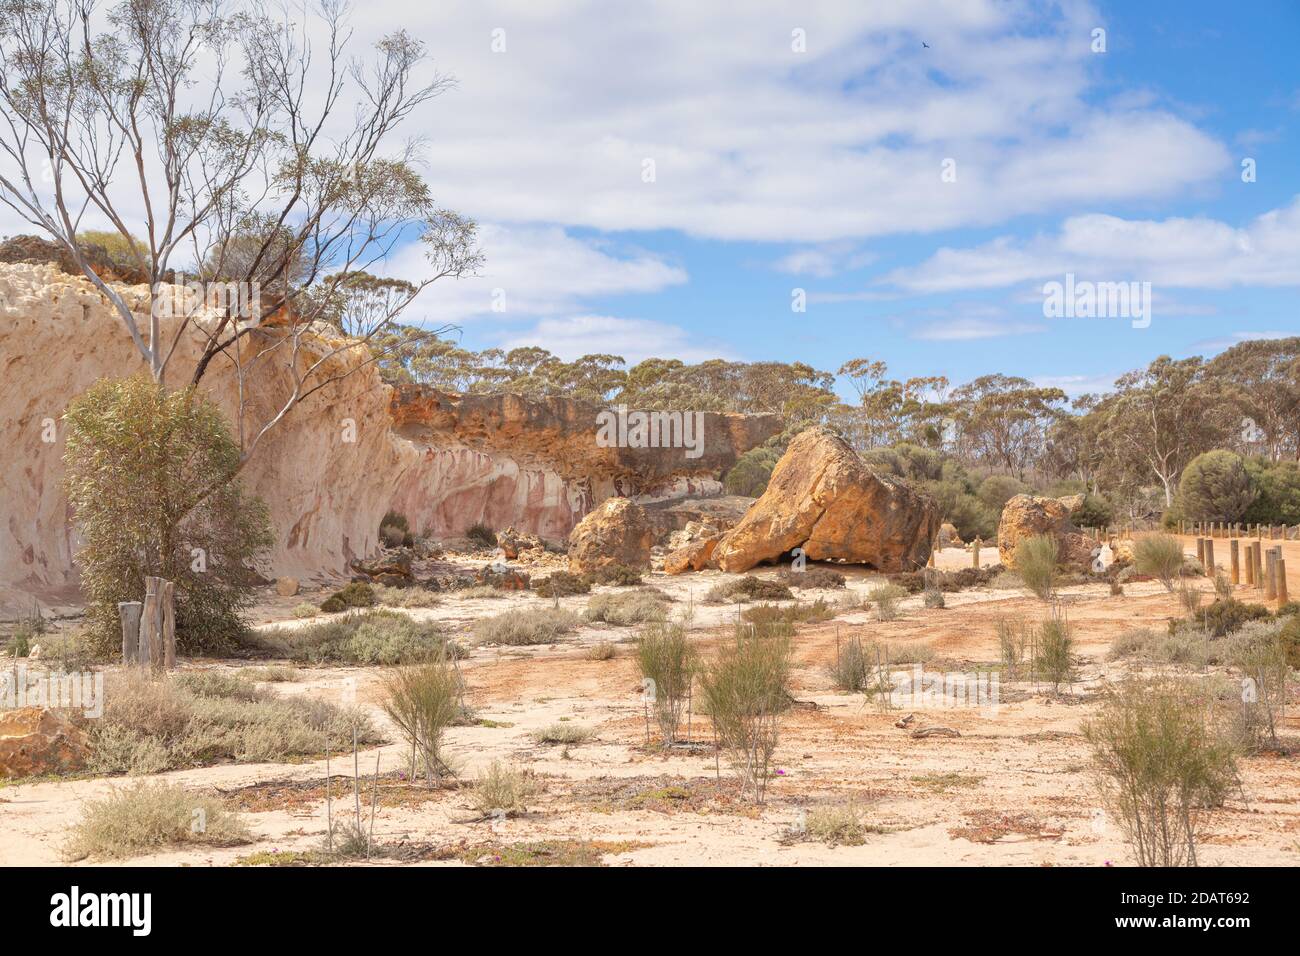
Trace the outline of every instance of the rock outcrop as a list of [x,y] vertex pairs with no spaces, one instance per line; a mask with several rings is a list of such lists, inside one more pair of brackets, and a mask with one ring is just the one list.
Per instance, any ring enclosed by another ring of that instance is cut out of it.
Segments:
[[1001,563],[1008,568],[1014,568],[1015,551],[1018,544],[1025,537],[1050,535],[1057,540],[1060,564],[1083,570],[1091,568],[1094,546],[1070,520],[1072,500],[1020,494],[1012,497],[1004,506],[999,523],[997,542]]
[[0,712],[0,778],[13,778],[65,772],[78,769],[83,765],[87,754],[87,747],[84,734],[66,718],[55,711],[44,707],[29,706]]
[[583,573],[616,564],[638,569],[648,567],[654,538],[653,530],[643,508],[627,498],[610,498],[581,520],[570,535],[568,556],[570,572]]
[[886,572],[911,571],[925,566],[940,524],[936,502],[908,487],[902,480],[875,472],[839,437],[824,428],[814,428],[797,435],[775,467],[766,490],[731,531],[718,542],[713,556],[721,570],[739,572],[778,558],[799,546],[808,559],[858,563]]
[[[476,522],[562,541],[591,508],[614,494],[647,494],[712,482],[744,452],[780,429],[775,416],[705,415],[698,458],[687,457],[682,448],[601,448],[596,439],[599,408],[567,399],[528,400],[514,395],[462,396],[417,386],[389,387],[358,348],[329,360],[347,368],[349,374],[311,395],[263,439],[241,476],[249,490],[267,501],[275,538],[262,575],[319,582],[347,574],[350,563],[376,553],[380,520],[390,508],[407,516],[413,531],[441,537],[461,534]],[[7,453],[0,467],[0,609],[27,606],[27,596],[76,600],[75,542],[63,486],[64,407],[98,379],[145,372],[144,363],[106,300],[90,282],[53,264],[32,264],[29,260],[52,254],[35,240],[8,245],[15,264],[0,264],[0,438]],[[268,364],[245,385],[250,420],[264,422],[277,412],[289,382],[284,371]],[[215,362],[200,385],[233,421],[239,392],[230,363]],[[198,359],[202,334],[180,335],[167,381],[183,385]],[[118,286],[147,329],[147,286]],[[161,333],[170,342],[178,323],[163,318]],[[330,332],[323,330],[307,345],[325,349]]]
[[721,534],[714,534],[695,539],[664,556],[663,571],[671,576],[689,571],[701,571],[709,564],[718,543],[721,539]]

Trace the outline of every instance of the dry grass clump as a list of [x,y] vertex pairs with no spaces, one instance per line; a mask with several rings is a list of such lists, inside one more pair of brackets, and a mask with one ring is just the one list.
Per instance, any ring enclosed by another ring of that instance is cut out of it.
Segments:
[[426,588],[417,586],[413,587],[401,588],[384,585],[376,585],[374,589],[376,601],[379,605],[401,608],[430,608],[440,604],[441,598],[437,593]]
[[1198,666],[1214,662],[1220,657],[1219,648],[1208,644],[1204,635],[1184,627],[1177,627],[1163,634],[1146,628],[1133,629],[1123,632],[1115,638],[1107,655],[1109,660],[1131,659],[1147,663]]
[[837,589],[845,587],[846,579],[843,574],[829,568],[816,566],[810,568],[806,567],[801,570],[789,569],[783,569],[778,573],[778,577],[783,584],[795,589]]
[[275,666],[245,668],[240,671],[238,676],[246,681],[269,683],[294,682],[301,680],[301,673],[295,668]]
[[444,658],[419,664],[396,668],[384,677],[382,708],[397,727],[423,767],[428,785],[433,788],[450,770],[442,755],[442,743],[446,728],[464,717],[463,684],[457,670]]
[[668,611],[669,598],[660,591],[649,588],[641,588],[631,591],[598,594],[591,599],[584,613],[586,620],[590,622],[602,621],[610,624],[626,626],[664,619]]
[[1024,661],[1026,649],[1029,645],[1030,637],[1030,629],[1021,620],[1000,619],[997,623],[997,631],[999,642],[1000,663],[1003,672],[1008,679],[1015,679],[1020,672]]
[[1231,665],[1239,669],[1243,677],[1240,708],[1236,708],[1237,736],[1244,749],[1254,750],[1264,745],[1277,746],[1277,721],[1287,702],[1287,683],[1290,675],[1289,646],[1284,622],[1262,621],[1244,626],[1228,641],[1225,655]]
[[106,798],[83,802],[81,818],[73,827],[63,849],[66,860],[74,861],[90,858],[119,859],[178,845],[197,845],[225,847],[250,843],[252,838],[248,827],[235,815],[228,811],[217,797],[191,792],[178,785],[140,781],[133,787],[113,790]]
[[305,619],[317,616],[322,612],[320,608],[309,602],[301,602],[295,605],[291,612],[293,617],[297,619]]
[[1184,566],[1184,556],[1182,544],[1175,536],[1161,533],[1140,536],[1134,544],[1134,567],[1138,573],[1156,578],[1168,591],[1172,592],[1175,580],[1180,574]]
[[578,614],[558,607],[509,610],[501,614],[475,621],[473,630],[475,638],[481,643],[491,643],[514,646],[523,646],[555,643],[580,624],[581,618]]
[[862,810],[851,804],[821,807],[808,811],[800,834],[804,840],[823,843],[833,847],[838,845],[853,846],[862,845],[870,828],[865,824]]
[[614,659],[617,655],[617,649],[615,644],[610,641],[600,641],[589,648],[585,655],[588,660],[595,661],[606,661]]
[[297,628],[281,628],[259,632],[257,641],[269,654],[303,663],[399,664],[412,663],[444,655],[460,655],[462,650],[450,641],[439,625],[433,622],[420,622],[403,613],[387,609],[373,609],[354,612]]
[[834,618],[838,608],[827,603],[824,599],[819,598],[810,603],[798,602],[790,605],[760,604],[747,608],[741,612],[741,619],[747,623],[764,624],[777,622],[796,623],[822,622]]
[[869,662],[862,642],[857,636],[841,644],[837,644],[835,660],[827,667],[827,672],[837,690],[852,692],[863,692],[867,687],[870,669],[874,662]]
[[282,761],[295,756],[316,756],[352,737],[354,726],[361,743],[375,743],[382,739],[364,714],[300,696],[281,698],[248,682],[215,672],[200,672],[152,681],[133,673],[110,674],[106,690],[103,716],[88,727],[90,754],[86,765],[92,772],[146,774],[231,761],[242,762]]
[[733,643],[723,647],[715,660],[702,670],[699,680],[705,710],[712,719],[719,746],[726,751],[744,792],[751,792],[758,803],[763,801],[770,772],[771,759],[778,742],[780,718],[790,700],[788,685],[791,662],[790,627],[738,625]]
[[526,811],[528,803],[541,789],[535,777],[531,772],[518,770],[494,760],[485,771],[478,776],[471,797],[472,806],[485,818],[517,815]]
[[697,662],[683,625],[676,623],[657,622],[646,627],[637,640],[637,659],[647,701],[653,710],[665,746],[670,746],[675,742],[687,701],[690,695]]
[[641,571],[623,564],[613,563],[596,568],[583,574],[583,579],[590,585],[607,585],[623,587],[639,586],[643,583]]
[[561,721],[553,723],[532,735],[532,739],[539,745],[560,745],[566,748],[583,744],[595,738],[596,734],[595,729],[585,726]]
[[794,596],[789,587],[783,582],[764,580],[750,574],[737,579],[720,583],[712,587],[704,597],[703,604],[719,604],[754,601],[770,601],[793,600]]
[[1173,679],[1146,683],[1130,680],[1110,689],[1099,715],[1084,725],[1084,735],[1092,746],[1101,795],[1122,829],[1141,866],[1196,866],[1198,834],[1208,809],[1220,806],[1239,780],[1231,747],[1207,725],[1204,704],[1190,689]]
[[1038,630],[1035,651],[1035,671],[1038,676],[1052,683],[1054,691],[1059,689],[1060,684],[1072,682],[1075,672],[1073,654],[1074,643],[1072,627],[1063,615],[1055,614],[1041,624]]
[[875,607],[877,619],[881,621],[891,621],[896,619],[898,614],[898,601],[907,596],[907,591],[900,586],[892,584],[884,584],[873,588],[866,594],[866,600]]
[[1050,601],[1055,591],[1058,575],[1059,547],[1055,538],[1048,535],[1023,537],[1017,544],[1015,551],[1014,565],[1025,586],[1040,600]]

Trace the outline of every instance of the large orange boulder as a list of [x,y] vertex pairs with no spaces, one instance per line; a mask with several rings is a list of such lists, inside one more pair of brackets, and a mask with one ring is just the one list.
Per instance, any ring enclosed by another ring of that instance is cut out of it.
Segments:
[[633,568],[646,568],[650,565],[651,548],[654,542],[654,530],[644,509],[626,497],[609,498],[582,519],[570,534],[568,552],[569,570],[574,573],[583,573],[618,563]]
[[1004,505],[999,524],[997,542],[1001,563],[1008,568],[1014,568],[1015,549],[1023,538],[1037,536],[1053,536],[1057,541],[1060,564],[1080,569],[1090,568],[1094,545],[1074,524],[1070,517],[1074,503],[1070,498],[1062,499],[1021,494],[1014,496]]
[[65,717],[48,708],[31,706],[0,712],[0,778],[14,778],[64,772],[79,769],[87,757],[87,747],[84,734]]
[[801,547],[806,558],[863,564],[888,573],[925,567],[941,521],[935,501],[911,489],[901,479],[877,473],[840,437],[820,426],[797,435],[775,467],[765,492],[715,547],[713,558],[722,570],[739,573]]
[[701,571],[707,566],[722,535],[715,534],[693,540],[665,556],[663,569],[666,574],[674,575],[690,571]]

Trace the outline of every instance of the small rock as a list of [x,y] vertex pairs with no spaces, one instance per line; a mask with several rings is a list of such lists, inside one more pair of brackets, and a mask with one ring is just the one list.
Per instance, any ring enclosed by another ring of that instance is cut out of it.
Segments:
[[289,577],[281,577],[276,580],[276,589],[279,596],[286,597],[296,596],[299,593],[300,583],[298,579]]

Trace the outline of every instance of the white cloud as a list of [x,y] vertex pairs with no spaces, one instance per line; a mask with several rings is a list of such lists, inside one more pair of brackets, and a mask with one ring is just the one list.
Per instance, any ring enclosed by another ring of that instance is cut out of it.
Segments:
[[[1051,4],[1034,0],[917,0],[827,5],[759,0],[737,7],[680,0],[621,7],[616,18],[594,1],[532,6],[518,2],[455,2],[419,7],[383,0],[369,5],[354,25],[363,43],[398,22],[427,42],[438,66],[456,75],[460,86],[413,116],[410,132],[426,134],[429,177],[441,202],[487,221],[548,222],[612,231],[674,229],[702,237],[813,243],[998,223],[1010,217],[1118,200],[1181,196],[1231,167],[1232,159],[1219,141],[1143,100],[1091,105],[1088,40],[1099,15],[1086,3]],[[957,182],[941,182],[940,163],[949,156],[957,161]],[[791,30],[806,30],[807,53],[791,52]],[[491,52],[491,30],[505,30],[506,52]],[[655,160],[656,182],[642,182],[643,160]]]
[[[579,240],[556,226],[512,226],[490,223],[480,226],[480,245],[487,259],[480,276],[458,280],[443,280],[426,289],[403,316],[404,321],[436,325],[487,316],[497,320],[572,312],[588,297],[653,292],[688,281],[685,270],[649,253],[637,250],[619,251],[609,242]],[[407,244],[390,260],[385,270],[388,274],[414,280],[427,273],[418,244]],[[501,289],[504,311],[493,311],[494,292]]]
[[585,354],[600,353],[620,355],[631,365],[648,357],[675,358],[687,362],[697,362],[715,358],[731,359],[735,357],[727,347],[715,342],[693,342],[685,329],[675,325],[649,320],[631,319],[594,315],[581,315],[572,317],[543,319],[529,330],[504,337],[500,347],[507,349],[526,346],[540,346],[567,360],[572,360]]
[[962,341],[1040,333],[1047,330],[1045,325],[968,317],[963,317],[933,323],[922,327],[913,333],[912,338],[934,341]]
[[1112,390],[1119,374],[1086,376],[1082,375],[1050,376],[1039,376],[1032,379],[1035,385],[1044,388],[1056,387],[1062,390],[1072,399],[1085,394],[1103,394]]
[[1300,200],[1299,196],[1290,205],[1263,214],[1242,228],[1208,218],[1171,218],[1163,220],[1127,220],[1110,215],[1092,214],[1067,218],[1058,233],[1022,240],[1007,235],[968,249],[942,248],[917,266],[894,270],[881,280],[885,285],[917,294],[997,288],[1074,273],[1081,278],[1116,281],[1149,281],[1156,287],[1219,289],[1241,286],[1300,286]]

